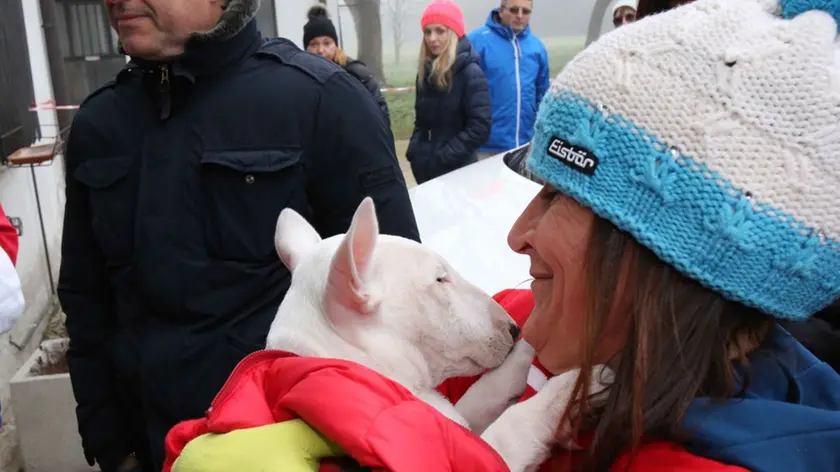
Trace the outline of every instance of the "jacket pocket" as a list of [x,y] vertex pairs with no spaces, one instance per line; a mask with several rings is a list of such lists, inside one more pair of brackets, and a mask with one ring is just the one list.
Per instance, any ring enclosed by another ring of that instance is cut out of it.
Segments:
[[205,151],[201,157],[201,180],[205,218],[205,241],[209,255],[217,259],[237,261],[273,261],[277,259],[273,238],[278,217],[283,208],[290,207],[306,215],[306,181],[301,161],[303,150],[295,148],[267,150],[233,150]]
[[91,159],[81,163],[74,173],[73,178],[88,188],[93,230],[108,264],[117,265],[131,258],[133,245],[134,219],[136,200],[136,190],[128,178],[134,161],[132,156],[119,156],[121,157]]

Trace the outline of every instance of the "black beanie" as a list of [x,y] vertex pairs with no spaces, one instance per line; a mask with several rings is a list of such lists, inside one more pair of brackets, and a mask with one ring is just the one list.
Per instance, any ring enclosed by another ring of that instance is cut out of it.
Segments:
[[309,8],[308,15],[309,20],[304,27],[303,47],[306,48],[310,41],[317,37],[326,36],[332,38],[338,45],[338,39],[335,27],[329,18],[327,10],[324,5],[319,4]]

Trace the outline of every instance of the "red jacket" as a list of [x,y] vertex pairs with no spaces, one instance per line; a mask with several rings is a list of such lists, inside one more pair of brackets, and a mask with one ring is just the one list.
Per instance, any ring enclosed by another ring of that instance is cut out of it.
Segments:
[[[661,441],[643,445],[628,469],[629,454],[621,455],[611,469],[616,472],[750,472],[744,468],[722,464],[711,460],[693,455],[679,445]],[[495,296],[496,301],[502,305],[519,325],[523,326],[535,306],[531,290],[505,290]],[[478,377],[450,379],[437,389],[453,402],[457,402]],[[566,472],[571,470],[579,456],[574,453],[565,453],[551,459],[540,468],[540,472]]]
[[242,360],[212,403],[205,418],[178,423],[166,437],[166,461],[162,472],[170,472],[174,462],[189,441],[206,433],[222,433],[300,418],[314,429],[332,440],[363,466],[379,471],[410,472],[447,471],[470,472],[508,472],[507,467],[495,451],[474,434],[445,417],[400,385],[361,365],[341,360],[297,357],[286,352],[265,350],[254,353]]
[[0,246],[7,254],[11,260],[12,264],[16,264],[16,260],[19,246],[19,239],[17,230],[11,223],[7,217],[1,205],[0,206]]

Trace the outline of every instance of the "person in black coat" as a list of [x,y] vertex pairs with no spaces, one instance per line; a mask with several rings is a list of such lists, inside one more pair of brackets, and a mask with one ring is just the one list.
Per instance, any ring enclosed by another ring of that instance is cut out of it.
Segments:
[[463,15],[458,5],[451,1],[439,0],[431,3],[424,12],[421,22],[424,34],[419,63],[415,109],[415,127],[406,153],[415,179],[419,184],[477,161],[476,151],[490,137],[491,121],[491,110],[487,82],[479,63],[479,58],[468,39],[464,35]]
[[338,39],[335,27],[329,17],[325,5],[317,4],[308,9],[308,21],[304,28],[303,44],[307,51],[320,56],[339,65],[362,83],[374,99],[382,112],[390,128],[390,117],[387,103],[381,91],[380,83],[363,62],[350,58],[338,44]]
[[[372,196],[382,232],[420,241],[406,184],[396,158],[393,139],[377,106],[359,82],[339,66],[305,52],[286,39],[263,39],[253,18],[260,1],[144,0],[154,10],[127,10],[126,2],[106,2],[109,16],[131,61],[114,78],[88,97],[75,115],[66,147],[66,200],[58,291],[70,340],[67,356],[84,456],[104,471],[161,471],[164,455],[164,437],[172,426],[180,421],[202,417],[234,367],[245,356],[264,347],[269,329],[292,277],[276,253],[273,238],[279,213],[286,207],[300,212],[324,238],[346,232],[359,203]],[[183,32],[193,31],[184,42]]]

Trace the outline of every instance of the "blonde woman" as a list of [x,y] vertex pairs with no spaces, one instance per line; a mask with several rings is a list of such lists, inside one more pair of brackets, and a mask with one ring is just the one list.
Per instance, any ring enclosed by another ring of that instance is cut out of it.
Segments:
[[368,90],[381,110],[390,126],[389,110],[385,99],[381,92],[379,82],[363,62],[350,58],[338,44],[338,39],[335,27],[329,17],[325,6],[320,3],[311,7],[308,12],[308,21],[304,28],[304,34],[303,43],[307,51],[313,54],[319,55],[330,61],[334,62],[360,81],[364,87]]
[[489,138],[491,125],[491,113],[487,82],[479,63],[479,59],[468,39],[464,37],[465,29],[462,10],[452,0],[435,0],[425,8],[421,21],[424,36],[419,59],[415,111],[416,115],[414,129],[407,153],[415,179],[419,184],[477,161],[476,151]]

